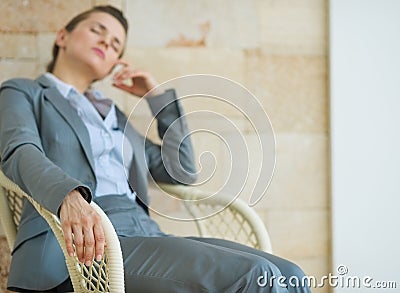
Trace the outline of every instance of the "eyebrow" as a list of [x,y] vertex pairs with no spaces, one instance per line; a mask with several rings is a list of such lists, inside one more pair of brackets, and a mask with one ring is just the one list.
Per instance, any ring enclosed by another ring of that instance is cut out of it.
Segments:
[[[102,23],[95,21],[94,23],[99,26],[100,29],[107,32],[108,31],[107,27],[102,24]],[[113,36],[113,38],[117,44],[118,43],[120,46],[121,44],[121,43],[119,39],[117,37]]]

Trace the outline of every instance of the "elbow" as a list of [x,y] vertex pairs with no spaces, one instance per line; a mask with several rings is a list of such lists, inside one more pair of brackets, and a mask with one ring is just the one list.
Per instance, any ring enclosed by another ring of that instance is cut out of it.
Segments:
[[[193,160],[181,160],[181,168],[178,176],[180,180],[177,180],[181,183],[179,184],[189,185],[195,183],[198,177],[198,173],[197,171]],[[186,162],[185,164],[183,163]]]
[[195,172],[193,173],[187,173],[185,176],[184,180],[181,184],[185,185],[189,185],[195,183],[197,179],[197,173]]
[[189,185],[195,183],[197,179],[197,173],[195,169],[194,168],[189,170],[185,168],[186,169],[181,169],[179,173],[175,171],[172,177],[174,182],[172,183],[176,184]]
[[166,167],[166,171],[168,175],[169,179],[169,183],[176,184],[186,185],[190,185],[196,182],[198,175],[197,177],[197,172],[193,164],[187,164],[185,165],[180,165],[179,167],[175,166],[172,166]]

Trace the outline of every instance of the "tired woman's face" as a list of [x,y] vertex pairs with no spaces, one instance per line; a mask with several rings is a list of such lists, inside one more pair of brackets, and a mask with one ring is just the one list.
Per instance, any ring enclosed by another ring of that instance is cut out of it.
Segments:
[[110,72],[119,59],[124,49],[126,37],[125,30],[119,21],[110,14],[102,12],[93,12],[88,18],[81,21],[70,33],[64,29],[58,33],[56,43],[60,48],[60,58],[67,58],[67,61],[77,65],[77,68],[86,70],[93,75],[93,79],[102,79]]

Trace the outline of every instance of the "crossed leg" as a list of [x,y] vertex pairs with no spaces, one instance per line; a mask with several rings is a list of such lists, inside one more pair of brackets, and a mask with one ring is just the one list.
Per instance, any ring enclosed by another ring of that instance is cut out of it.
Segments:
[[277,257],[236,243],[220,239],[202,238],[160,237],[120,237],[121,246],[124,259],[126,292],[173,292],[177,293],[214,292],[218,293],[227,292],[269,292],[273,293],[288,292],[310,292],[308,288],[288,288],[274,284],[266,284],[266,286],[260,286],[257,281],[259,277],[265,275],[279,277],[283,274],[288,276],[295,273],[299,275],[303,274],[299,268],[293,264]]

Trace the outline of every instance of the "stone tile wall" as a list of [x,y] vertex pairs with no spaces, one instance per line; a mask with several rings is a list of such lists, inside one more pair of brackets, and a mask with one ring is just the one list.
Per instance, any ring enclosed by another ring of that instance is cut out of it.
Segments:
[[[327,0],[252,0],[248,1],[224,0],[216,1],[148,0],[98,0],[62,1],[40,0],[3,0],[0,18],[0,82],[14,76],[35,77],[43,71],[49,58],[56,31],[75,14],[96,4],[111,3],[123,9],[130,21],[130,30],[125,58],[138,67],[151,71],[160,82],[184,75],[196,73],[207,73],[223,76],[242,84],[257,97],[268,114],[274,128],[276,140],[276,166],[274,176],[266,195],[255,207],[267,226],[271,236],[274,253],[294,261],[304,268],[306,273],[319,277],[330,272],[329,140],[328,125],[329,118],[328,75],[328,38],[327,34],[328,10]],[[213,150],[219,167],[213,181],[203,188],[211,190],[217,188],[224,176],[224,169],[228,164],[221,141],[200,135],[193,138],[198,156],[205,150]],[[241,132],[250,143],[250,149],[256,148],[254,134],[249,131],[246,120],[231,109],[215,104],[216,109],[238,125]],[[114,97],[119,105],[128,113],[139,101],[112,88],[107,80],[98,86]],[[155,215],[165,230],[186,235],[192,234],[193,226],[189,223],[180,223]],[[190,127],[215,127],[219,122],[211,117],[189,121]],[[140,128],[144,127],[148,110],[143,108],[143,114],[138,115],[134,122]],[[166,205],[168,212],[178,216],[184,212],[180,206]],[[0,271],[3,284],[8,261],[6,257],[1,257]],[[192,111],[202,106],[198,101],[185,103],[185,110]],[[0,243],[2,253],[8,251],[4,238]],[[250,164],[250,182],[252,178],[253,161],[257,161],[257,154]],[[329,292],[329,288],[319,288],[312,292]],[[149,135],[155,137],[154,129]],[[156,196],[154,203],[159,204]]]

